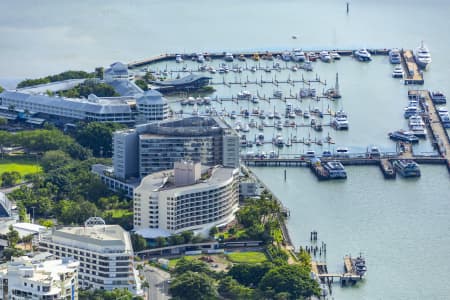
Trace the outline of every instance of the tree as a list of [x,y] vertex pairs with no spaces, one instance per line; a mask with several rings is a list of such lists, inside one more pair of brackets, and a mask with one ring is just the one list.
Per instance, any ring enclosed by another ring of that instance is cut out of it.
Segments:
[[218,291],[220,295],[228,299],[245,300],[254,298],[253,297],[253,290],[247,287],[240,285],[236,280],[229,276],[225,277],[219,281]]
[[14,249],[16,245],[19,241],[20,240],[18,231],[14,229],[12,225],[9,226],[9,230],[6,234],[6,237],[8,241],[8,244],[10,248]]
[[141,236],[141,235],[133,233],[131,233],[130,236],[134,252],[137,252],[143,250],[147,248],[147,243],[146,239]]
[[182,231],[184,232],[180,232],[182,233],[180,234],[183,239],[183,242],[186,244],[191,243],[194,235],[195,234],[191,231]]
[[288,265],[284,265],[273,268],[266,273],[259,284],[259,288],[264,292],[266,291],[270,293],[275,292],[276,294],[283,293],[290,293],[290,299],[308,298],[315,295],[319,297],[320,291],[318,283],[310,277],[310,268],[299,265]]
[[41,165],[43,168],[45,172],[65,166],[71,161],[71,159],[68,154],[60,150],[53,150],[45,152],[41,159]]
[[75,135],[76,139],[82,146],[90,148],[93,152],[94,156],[108,157],[112,157],[112,138],[113,134],[116,130],[123,129],[125,126],[117,123],[109,122],[100,123],[102,122],[91,122],[84,126],[80,126]]
[[0,117],[0,126],[6,126],[8,124],[8,120],[7,119],[2,117],[1,119]]
[[1,85],[0,88],[0,93],[4,91],[4,89]]
[[229,270],[228,275],[235,279],[239,283],[250,287],[254,287],[258,286],[261,280],[265,274],[269,271],[273,264],[267,263],[263,264],[237,264],[233,265],[231,269]]
[[148,90],[148,86],[146,82],[144,80],[140,79],[138,80],[137,81],[136,79],[135,84],[143,90],[146,91]]
[[15,171],[10,171],[12,172],[5,172],[1,175],[1,179],[2,181],[1,186],[4,187],[12,186],[18,182],[21,178],[21,176],[19,172]]
[[176,277],[172,282],[169,290],[174,299],[191,300],[206,300],[217,299],[218,295],[217,291],[214,285],[213,281],[208,275],[201,273],[197,273],[190,271],[188,271]]
[[205,262],[198,260],[191,259],[187,259],[183,256],[176,264],[174,271],[175,274],[183,274],[189,271],[193,272],[209,274],[209,270],[208,266]]

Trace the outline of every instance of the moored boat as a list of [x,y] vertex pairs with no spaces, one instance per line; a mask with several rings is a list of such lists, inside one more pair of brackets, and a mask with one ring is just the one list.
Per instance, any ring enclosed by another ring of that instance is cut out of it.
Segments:
[[359,49],[354,52],[354,56],[360,61],[370,61],[372,60],[371,55],[365,48],[361,48],[363,49]]
[[396,160],[392,163],[394,167],[400,175],[404,177],[420,177],[421,173],[420,168],[418,164],[412,160]]

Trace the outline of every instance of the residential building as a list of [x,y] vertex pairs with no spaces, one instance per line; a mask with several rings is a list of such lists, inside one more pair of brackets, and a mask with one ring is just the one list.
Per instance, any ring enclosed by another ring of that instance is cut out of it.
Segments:
[[79,273],[79,280],[80,288],[86,289],[87,288],[111,290],[116,288],[129,290],[136,295],[141,293],[138,275],[134,268],[133,257],[133,251],[129,234],[128,232],[118,225],[106,225],[102,218],[94,217],[87,220],[84,227],[64,227],[59,229],[55,229],[48,235],[42,237],[39,246],[39,250],[50,252],[59,258],[72,257],[80,262]]
[[150,173],[173,168],[176,161],[185,160],[190,160],[211,166],[218,165],[236,168],[239,164],[239,138],[235,131],[219,118],[205,117],[189,117],[189,118],[161,121],[138,126],[134,129],[123,130],[115,132],[113,138],[113,157],[114,177],[124,180],[131,177],[142,178]]
[[238,210],[239,186],[238,180],[239,168],[217,166],[213,167],[201,167],[200,163],[183,161],[174,163],[174,169],[153,173],[143,178],[140,185],[134,189],[134,230],[147,238],[151,238],[173,234],[188,230],[204,235],[208,235],[210,229],[215,226],[223,226],[234,220],[234,213]]
[[78,300],[78,271],[79,263],[71,258],[53,259],[48,254],[39,254],[34,257],[22,257],[12,258],[12,261],[0,266],[0,299],[5,300],[23,300],[30,299],[53,300],[65,300],[69,299],[74,300]]

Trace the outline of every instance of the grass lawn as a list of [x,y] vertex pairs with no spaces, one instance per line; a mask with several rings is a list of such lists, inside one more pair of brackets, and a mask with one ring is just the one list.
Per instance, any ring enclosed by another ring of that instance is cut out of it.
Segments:
[[267,261],[267,258],[265,254],[266,253],[260,252],[248,251],[250,252],[238,252],[228,253],[227,256],[230,261],[236,263],[261,263]]
[[[169,259],[169,269],[171,269],[175,267],[177,262],[182,258],[180,257],[181,258]],[[198,259],[202,256],[205,256],[203,255],[197,255],[187,256],[188,255],[184,256],[185,259],[190,260]]]
[[19,172],[22,177],[28,174],[31,174],[41,172],[42,170],[41,166],[36,163],[35,160],[18,159],[10,160],[6,159],[4,160],[0,160],[0,175],[6,172],[16,171]]
[[125,216],[133,214],[134,213],[126,209],[113,209],[105,211],[107,213],[111,212],[113,218],[121,218]]

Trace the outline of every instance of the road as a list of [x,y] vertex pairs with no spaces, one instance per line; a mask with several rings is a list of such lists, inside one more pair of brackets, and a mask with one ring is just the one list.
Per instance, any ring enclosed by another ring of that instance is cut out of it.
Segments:
[[[165,300],[170,299],[169,294],[168,296],[169,283],[166,281],[170,279],[170,274],[157,268],[151,266],[145,265],[143,271],[144,275],[150,286],[149,291],[149,300]],[[145,295],[148,292],[144,289]]]

